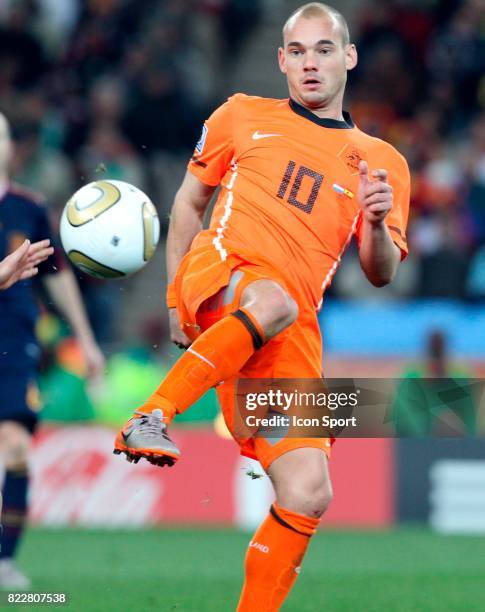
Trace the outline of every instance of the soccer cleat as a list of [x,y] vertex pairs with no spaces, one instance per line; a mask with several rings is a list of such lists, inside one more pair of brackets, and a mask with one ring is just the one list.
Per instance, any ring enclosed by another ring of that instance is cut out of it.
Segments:
[[13,559],[6,558],[0,560],[0,588],[3,589],[22,591],[30,589],[31,581],[26,575],[22,573],[16,565]]
[[180,451],[168,435],[163,413],[160,409],[156,409],[149,413],[135,411],[134,415],[118,433],[115,442],[114,454],[124,453],[128,461],[136,464],[142,457],[154,465],[162,467],[166,465],[170,467],[180,458]]

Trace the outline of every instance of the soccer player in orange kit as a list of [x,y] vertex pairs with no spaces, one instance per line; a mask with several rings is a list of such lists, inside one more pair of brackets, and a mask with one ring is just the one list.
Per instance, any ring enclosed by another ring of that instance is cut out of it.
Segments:
[[[290,99],[276,100],[236,94],[214,112],[206,122],[173,207],[167,245],[169,287],[167,297],[173,342],[187,349],[152,396],[139,408],[117,436],[114,450],[137,462],[141,456],[158,465],[175,463],[180,453],[167,434],[167,425],[211,387],[216,386],[226,424],[246,456],[258,458],[274,485],[276,500],[249,545],[239,611],[278,611],[297,577],[307,546],[333,496],[328,467],[331,440],[316,438],[270,439],[258,435],[242,440],[234,428],[235,401],[234,391],[237,378],[321,378],[321,339],[317,316],[324,295],[354,234],[357,239],[362,270],[373,285],[382,286],[390,282],[407,251],[405,234],[409,204],[410,180],[406,161],[390,144],[361,132],[342,108],[347,72],[357,64],[357,50],[350,42],[347,25],[341,14],[323,3],[310,3],[299,8],[289,17],[283,29],[284,46],[278,50],[279,67],[287,79]],[[222,187],[207,230],[202,229],[203,218],[216,186]]]

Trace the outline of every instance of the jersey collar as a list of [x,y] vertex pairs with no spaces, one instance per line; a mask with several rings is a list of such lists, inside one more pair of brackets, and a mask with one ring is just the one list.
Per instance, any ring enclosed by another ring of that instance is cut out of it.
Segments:
[[308,109],[298,103],[294,100],[290,98],[289,101],[289,105],[293,112],[323,127],[337,129],[351,129],[355,127],[353,120],[349,112],[343,111],[344,121],[327,118],[320,118]]

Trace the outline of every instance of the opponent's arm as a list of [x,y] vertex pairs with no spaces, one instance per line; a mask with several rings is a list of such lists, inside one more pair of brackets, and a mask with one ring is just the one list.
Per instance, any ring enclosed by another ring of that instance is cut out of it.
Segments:
[[385,218],[392,208],[393,202],[393,193],[392,188],[387,181],[387,171],[383,169],[375,170],[371,173],[374,180],[369,180],[368,167],[366,161],[361,161],[359,165],[359,188],[358,192],[359,202],[362,209],[362,222],[359,255],[361,266],[367,278],[374,286],[381,287],[391,282],[395,275],[401,259],[401,252],[399,248],[393,241],[385,222]]
[[19,280],[24,280],[35,276],[38,272],[38,265],[50,256],[55,251],[50,245],[50,240],[47,239],[33,243],[26,239],[16,250],[0,261],[0,290],[8,288]]
[[[176,195],[171,213],[166,247],[168,283],[171,284],[181,260],[188,251],[195,236],[202,230],[204,216],[216,187],[207,185],[202,182],[188,170]],[[190,341],[180,328],[176,308],[169,307],[171,338],[172,342],[185,347],[190,345]]]
[[105,364],[105,359],[95,339],[88,320],[77,283],[73,273],[70,269],[64,269],[57,273],[45,275],[44,280],[47,289],[56,306],[68,321],[79,342],[85,358],[88,376],[97,377],[102,374]]

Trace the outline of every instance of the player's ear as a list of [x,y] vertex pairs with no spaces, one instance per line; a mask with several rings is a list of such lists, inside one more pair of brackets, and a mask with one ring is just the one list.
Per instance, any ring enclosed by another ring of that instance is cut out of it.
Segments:
[[279,67],[282,73],[286,74],[287,70],[286,69],[286,58],[284,50],[282,47],[278,47],[278,61]]
[[357,65],[358,61],[358,57],[357,50],[355,44],[350,43],[346,46],[345,55],[345,62],[347,70],[352,70]]

